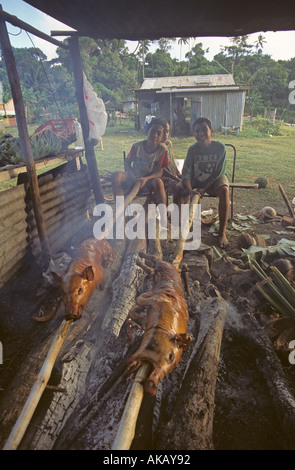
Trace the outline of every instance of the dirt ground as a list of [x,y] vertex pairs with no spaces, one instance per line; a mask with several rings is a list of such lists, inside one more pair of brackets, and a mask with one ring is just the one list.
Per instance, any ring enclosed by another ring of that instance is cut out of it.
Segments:
[[[239,273],[240,279],[233,285],[230,271],[222,276],[215,276],[208,264],[203,264],[203,258],[196,263],[193,275],[189,274],[189,284],[193,300],[187,295],[190,315],[197,315],[199,301],[210,295],[210,286],[215,285],[229,305],[229,312],[223,335],[216,388],[213,438],[215,450],[276,450],[288,448],[279,418],[276,413],[264,380],[257,368],[255,355],[239,338],[239,312],[246,312],[257,319],[263,327],[274,311],[258,296],[249,296],[253,281],[246,266],[246,261],[238,244],[241,233],[248,233],[259,235],[260,242],[268,246],[276,245],[282,238],[295,241],[295,232],[282,227],[280,216],[266,223],[262,221],[260,211],[251,214],[244,214],[242,218],[236,216],[229,221],[227,233],[230,243],[229,249],[225,251],[219,250],[222,256],[231,259],[231,266],[245,264]],[[57,297],[58,293],[54,289],[37,296],[36,294],[40,286],[41,272],[36,266],[18,273],[0,293],[0,318],[1,338],[4,354],[4,363],[0,367],[0,406],[3,393],[12,382],[24,359],[36,345],[40,344],[51,331],[50,322],[46,324],[38,324],[31,318],[38,315],[40,307],[44,302]],[[165,420],[175,395],[172,391],[174,377],[166,379],[166,393],[162,402],[162,414],[153,438],[153,444],[138,444],[160,449],[164,447],[158,434]],[[66,246],[63,255],[64,264],[69,261],[75,248],[84,239],[92,236],[93,220],[91,219],[85,226]],[[213,224],[202,224],[202,247],[218,246]],[[295,366],[289,363],[285,354],[280,359],[291,388],[295,393]],[[102,446],[74,441],[67,444],[67,448],[108,448],[108,442]],[[168,260],[174,248],[174,242],[167,242],[163,243],[163,258]],[[177,371],[172,373],[176,378],[184,369],[188,357],[185,353]],[[210,199],[202,209],[213,208],[213,217],[216,213],[218,204]],[[190,265],[190,253],[186,253],[184,260]],[[166,449],[173,448],[173,441],[165,443]]]

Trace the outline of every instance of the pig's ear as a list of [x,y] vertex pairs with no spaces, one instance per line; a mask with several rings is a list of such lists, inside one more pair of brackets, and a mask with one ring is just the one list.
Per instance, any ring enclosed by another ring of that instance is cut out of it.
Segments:
[[88,281],[92,281],[94,278],[94,273],[92,267],[93,266],[87,266],[83,271],[81,275],[83,279],[86,279]]
[[191,341],[192,340],[192,336],[187,334],[188,333],[179,333],[178,335],[177,333],[173,339],[178,342],[179,347],[184,347],[188,345]]
[[53,278],[57,284],[58,286],[61,283],[62,279],[62,275],[54,271],[50,271],[52,272],[50,273]]

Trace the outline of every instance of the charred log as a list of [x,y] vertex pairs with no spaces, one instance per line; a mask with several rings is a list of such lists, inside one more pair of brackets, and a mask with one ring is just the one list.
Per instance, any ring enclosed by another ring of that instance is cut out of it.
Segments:
[[202,313],[199,337],[191,357],[187,371],[184,377],[182,386],[177,398],[175,406],[171,413],[171,417],[165,426],[161,428],[161,448],[170,449],[181,449],[208,450],[213,449],[213,422],[215,402],[215,391],[217,376],[220,350],[224,326],[227,314],[227,305],[222,299],[218,298],[213,301],[213,307],[209,304],[209,310],[205,309]]
[[135,240],[130,242],[126,254],[124,258],[119,276],[114,281],[112,286],[113,294],[112,301],[104,318],[102,326],[102,330],[109,332],[118,338],[120,331],[128,316],[129,312],[133,305],[139,288],[143,281],[144,276],[143,272],[137,264],[138,256],[138,252],[143,249],[145,249],[145,240]]
[[295,449],[295,398],[280,361],[275,351],[272,343],[255,318],[249,315],[244,315],[243,318],[246,328],[240,332],[240,338],[247,345],[249,350],[255,357],[257,367],[264,379],[270,395],[274,408],[288,447],[291,451]]

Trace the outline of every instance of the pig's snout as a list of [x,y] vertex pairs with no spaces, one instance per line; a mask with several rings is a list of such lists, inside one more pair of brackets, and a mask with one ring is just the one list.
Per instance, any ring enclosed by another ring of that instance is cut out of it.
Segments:
[[77,306],[73,306],[69,305],[70,308],[66,308],[66,312],[65,317],[66,320],[71,320],[74,322],[81,318],[82,314],[83,308],[80,304],[80,306],[76,305]]
[[144,384],[144,388],[146,392],[147,393],[151,396],[155,396],[157,392],[157,387],[159,383],[165,375],[163,371],[160,370],[162,369],[156,368],[154,370],[146,380]]

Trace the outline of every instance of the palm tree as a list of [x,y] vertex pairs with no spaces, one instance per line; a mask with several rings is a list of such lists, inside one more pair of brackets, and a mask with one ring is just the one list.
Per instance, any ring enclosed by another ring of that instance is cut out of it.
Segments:
[[265,37],[261,34],[259,34],[259,35],[256,42],[255,41],[255,46],[258,53],[262,53],[262,50],[264,46],[264,43],[266,43]]
[[178,43],[180,46],[180,60],[181,62],[182,46],[182,45],[186,45],[189,44],[189,39],[191,38],[185,37],[181,37],[180,39],[179,37]]

